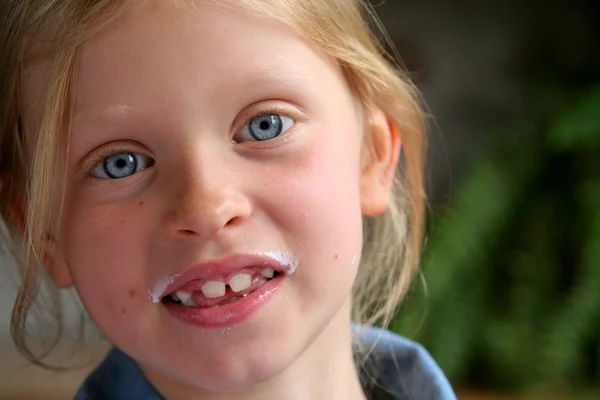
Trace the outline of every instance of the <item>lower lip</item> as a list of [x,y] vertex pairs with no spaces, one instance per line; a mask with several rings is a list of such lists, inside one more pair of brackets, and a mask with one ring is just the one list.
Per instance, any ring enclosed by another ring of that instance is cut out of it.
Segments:
[[207,329],[219,329],[228,327],[242,322],[250,318],[253,314],[270,301],[272,297],[280,287],[282,282],[285,277],[281,275],[270,280],[257,289],[246,296],[232,303],[222,306],[206,308],[196,308],[183,306],[173,303],[165,303],[163,304],[172,315],[188,324]]

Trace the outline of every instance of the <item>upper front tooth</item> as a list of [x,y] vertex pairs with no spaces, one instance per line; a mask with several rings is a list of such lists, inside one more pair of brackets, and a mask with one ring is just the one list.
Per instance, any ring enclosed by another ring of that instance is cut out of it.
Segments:
[[230,279],[228,283],[232,291],[239,292],[244,290],[250,287],[252,280],[252,276],[249,274],[239,274],[234,276]]
[[205,297],[210,298],[216,298],[224,296],[226,292],[226,288],[225,283],[217,281],[208,281],[202,286],[201,290]]
[[192,298],[192,294],[188,292],[178,291],[175,294],[174,298],[180,300],[183,305],[195,307],[196,305]]
[[269,279],[274,277],[274,273],[275,273],[274,269],[270,268],[267,268],[263,270],[262,269],[261,273],[265,278],[269,278]]

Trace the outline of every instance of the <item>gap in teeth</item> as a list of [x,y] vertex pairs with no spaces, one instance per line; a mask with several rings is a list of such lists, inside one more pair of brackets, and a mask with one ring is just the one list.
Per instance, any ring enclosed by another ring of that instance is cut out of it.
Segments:
[[[226,284],[224,282],[218,281],[209,281],[204,284],[201,289],[204,296],[208,298],[216,298],[224,296],[226,292],[226,285],[230,287],[233,292],[237,293],[247,289],[252,285],[252,278],[253,274],[243,273],[232,276]],[[265,268],[260,272],[262,276],[268,279],[274,278],[275,270],[270,268]]]
[[[227,284],[221,281],[208,281],[202,286],[201,291],[206,298],[213,299],[223,297],[226,293],[226,286],[229,286],[233,292],[237,293],[247,289],[252,285],[252,274],[237,274],[230,279]],[[197,307],[192,297],[192,293],[181,291],[177,291],[171,295],[172,300],[176,303],[192,307]],[[274,269],[266,268],[259,272],[261,275],[269,280],[273,278],[277,273]],[[245,294],[238,298],[247,296],[249,294]]]

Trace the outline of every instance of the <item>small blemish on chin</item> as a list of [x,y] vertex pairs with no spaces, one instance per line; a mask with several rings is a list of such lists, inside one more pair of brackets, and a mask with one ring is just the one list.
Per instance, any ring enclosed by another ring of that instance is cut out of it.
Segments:
[[144,204],[144,201],[142,201],[138,204],[141,206],[145,205]]
[[121,312],[122,314],[126,314],[127,312],[125,308],[121,308]]
[[129,292],[129,296],[133,298],[134,297],[135,297],[137,293],[136,292],[134,289],[130,289]]
[[339,258],[339,254],[335,254],[334,257],[335,260],[338,260]]

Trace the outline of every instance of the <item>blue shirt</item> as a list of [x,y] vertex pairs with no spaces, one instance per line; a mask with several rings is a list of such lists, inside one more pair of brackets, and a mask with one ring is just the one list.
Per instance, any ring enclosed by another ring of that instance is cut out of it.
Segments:
[[[361,381],[369,400],[457,400],[447,379],[429,354],[420,345],[389,332],[370,327],[360,330],[355,339],[355,348],[367,351],[372,350],[361,368]],[[75,400],[165,400],[146,379],[135,361],[118,349],[114,348],[97,368],[85,381],[76,395]],[[356,354],[360,361],[360,350]]]

